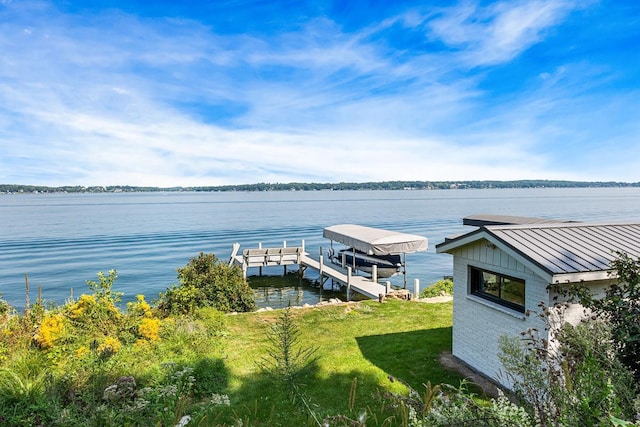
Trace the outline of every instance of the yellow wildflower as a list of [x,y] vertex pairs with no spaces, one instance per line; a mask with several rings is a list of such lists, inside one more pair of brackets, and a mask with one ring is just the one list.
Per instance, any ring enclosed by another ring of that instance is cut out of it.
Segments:
[[88,311],[94,306],[96,305],[96,298],[92,295],[82,294],[77,302],[76,302],[69,307],[70,313],[70,317],[73,319],[77,319],[83,316],[84,313]]
[[151,341],[157,341],[160,339],[159,334],[160,324],[160,320],[156,318],[143,318],[138,327],[138,331],[141,336]]
[[134,347],[138,350],[143,350],[149,347],[150,346],[150,342],[147,340],[143,338],[138,338],[134,344]]
[[62,315],[58,314],[52,314],[44,317],[34,337],[35,341],[43,348],[51,348],[56,340],[62,336],[64,332],[64,319]]
[[99,345],[97,349],[98,353],[117,353],[122,345],[120,341],[116,338],[111,337],[107,337],[103,342],[103,343]]
[[81,359],[85,356],[90,353],[90,350],[86,347],[82,346],[78,348],[75,353],[77,358]]
[[136,296],[137,302],[131,302],[127,304],[127,308],[130,313],[136,315],[146,317],[152,317],[152,313],[150,305],[145,301],[145,296],[140,294]]

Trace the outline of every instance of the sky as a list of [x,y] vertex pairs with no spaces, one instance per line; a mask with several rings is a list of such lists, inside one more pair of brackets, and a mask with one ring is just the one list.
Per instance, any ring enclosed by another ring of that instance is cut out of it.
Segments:
[[245,0],[189,1],[100,0],[84,1],[0,0],[0,184],[67,185],[209,186],[258,183],[555,179],[640,182],[640,2],[634,0],[390,1]]

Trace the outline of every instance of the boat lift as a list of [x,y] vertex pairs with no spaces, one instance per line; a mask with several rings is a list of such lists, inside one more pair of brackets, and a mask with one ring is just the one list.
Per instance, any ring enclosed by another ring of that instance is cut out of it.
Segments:
[[[340,224],[324,228],[323,232],[323,236],[331,241],[331,249],[335,240],[353,250],[353,262],[355,265],[356,259],[356,250],[372,257],[390,255],[402,255],[402,270],[404,277],[404,289],[407,285],[406,268],[406,254],[428,250],[428,239],[422,236],[353,224]],[[372,274],[375,275],[375,268]],[[376,277],[372,277],[375,282]]]

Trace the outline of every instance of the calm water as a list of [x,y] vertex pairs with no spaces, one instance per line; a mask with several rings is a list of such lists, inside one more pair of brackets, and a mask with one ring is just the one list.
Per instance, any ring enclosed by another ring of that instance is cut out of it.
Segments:
[[[150,300],[176,282],[176,269],[200,252],[213,252],[221,259],[228,260],[234,241],[246,248],[262,246],[299,245],[303,239],[307,249],[313,256],[330,243],[321,237],[324,226],[342,223],[354,223],[422,235],[429,238],[429,252],[407,255],[408,287],[412,289],[414,278],[419,279],[422,287],[451,273],[452,259],[448,254],[435,254],[435,245],[446,237],[468,231],[460,219],[471,214],[484,213],[561,218],[588,221],[613,221],[640,220],[640,188],[609,189],[548,189],[396,191],[217,193],[153,193],[0,195],[0,291],[8,302],[19,307],[24,304],[25,272],[29,275],[32,301],[40,285],[44,299],[60,303],[69,298],[71,288],[75,295],[88,291],[85,281],[95,279],[98,271],[117,270],[119,277],[114,286],[115,290],[124,292],[124,301],[134,300],[136,294],[144,294]],[[294,289],[296,303],[317,303],[317,295],[309,290]],[[391,279],[393,284],[402,285],[402,275]],[[280,269],[266,269],[266,274],[282,274]]]

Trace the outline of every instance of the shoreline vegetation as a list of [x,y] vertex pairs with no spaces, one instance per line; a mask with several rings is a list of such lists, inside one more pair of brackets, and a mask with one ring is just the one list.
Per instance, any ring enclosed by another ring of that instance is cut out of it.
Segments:
[[133,186],[126,185],[104,186],[61,186],[55,187],[36,185],[8,184],[0,184],[0,194],[75,193],[110,193],[133,192],[252,192],[275,191],[342,191],[365,190],[434,190],[457,189],[503,189],[526,188],[603,188],[640,187],[640,182],[592,181],[540,180],[518,180],[506,181],[484,180],[473,180],[471,181],[390,181],[374,182],[302,183],[295,182],[285,183],[262,183],[212,186],[170,187]]
[[[291,310],[237,312],[233,306],[222,310],[210,305],[196,307],[187,302],[195,289],[189,283],[196,260],[181,270],[182,293],[176,302],[189,305],[186,313],[170,309],[160,301],[148,302],[141,294],[123,310],[117,306],[123,293],[113,290],[117,272],[99,273],[97,281],[87,281],[90,291],[64,304],[49,307],[39,298],[21,314],[2,304],[0,310],[0,374],[0,425],[25,426],[39,425],[234,426],[284,426],[321,425],[319,420],[328,420],[324,426],[407,425],[408,406],[394,407],[408,399],[409,389],[424,389],[423,384],[461,385],[462,375],[438,362],[440,355],[451,350],[452,303],[421,304],[399,300],[353,302]],[[366,423],[351,423],[363,414],[370,418]],[[375,417],[396,422],[374,423]],[[228,280],[228,275],[216,274],[217,279]],[[310,415],[319,421],[312,425]]]

